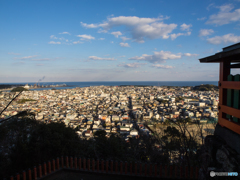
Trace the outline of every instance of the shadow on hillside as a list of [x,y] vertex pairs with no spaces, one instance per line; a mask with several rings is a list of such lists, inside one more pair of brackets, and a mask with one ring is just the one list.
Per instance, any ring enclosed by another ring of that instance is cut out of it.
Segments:
[[[121,179],[128,180],[134,180],[139,179],[137,180],[154,179],[159,179],[159,177],[145,177],[135,176],[125,175],[107,174],[97,173],[81,172],[74,170],[66,170],[66,169],[54,173],[42,179],[45,180],[113,180],[111,179],[118,180],[123,180]],[[160,178],[163,180],[169,180],[169,178]]]

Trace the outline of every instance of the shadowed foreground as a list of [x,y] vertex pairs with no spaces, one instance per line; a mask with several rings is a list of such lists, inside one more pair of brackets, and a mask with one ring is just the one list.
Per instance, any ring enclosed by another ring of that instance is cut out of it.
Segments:
[[[73,170],[69,170],[65,169],[54,173],[42,179],[47,180],[94,180],[113,180],[111,179],[118,180],[123,180],[121,179],[128,180],[132,180],[139,179],[137,180],[154,179],[158,179],[160,178],[148,177],[133,176],[119,175],[114,175],[108,174],[108,175],[100,173],[81,172]],[[168,178],[161,178],[163,180]]]

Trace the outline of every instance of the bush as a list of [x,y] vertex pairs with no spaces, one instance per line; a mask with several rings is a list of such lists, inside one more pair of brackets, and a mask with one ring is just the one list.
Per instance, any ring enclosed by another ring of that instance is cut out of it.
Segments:
[[22,99],[17,102],[19,103],[24,103],[28,101],[37,101],[33,99]]
[[19,87],[14,88],[10,91],[13,92],[18,92],[25,91],[29,91],[29,90],[19,86]]
[[187,131],[186,126],[187,120],[182,120],[178,122],[168,122],[175,123],[176,127],[167,127],[162,136],[156,133],[152,136],[142,134],[137,138],[129,138],[127,143],[118,133],[112,134],[107,139],[105,131],[96,131],[94,134],[94,139],[85,140],[79,137],[74,129],[67,127],[62,123],[51,123],[47,124],[34,120],[34,114],[30,115],[26,114],[24,117],[11,119],[0,124],[0,145],[1,149],[0,154],[0,179],[7,178],[15,174],[39,164],[57,157],[68,155],[69,156],[81,156],[86,158],[103,159],[122,161],[137,161],[147,163],[167,164],[172,162],[176,164],[195,165],[197,160],[195,150],[200,146],[196,143],[195,136],[193,136]]
[[13,174],[28,169],[41,162],[49,160],[58,156],[65,155],[78,155],[81,151],[81,145],[80,140],[74,129],[67,127],[62,123],[55,123],[45,124],[35,120],[32,118],[25,118],[23,119],[15,118],[0,124],[0,144],[1,148],[0,155],[0,179],[9,177]]

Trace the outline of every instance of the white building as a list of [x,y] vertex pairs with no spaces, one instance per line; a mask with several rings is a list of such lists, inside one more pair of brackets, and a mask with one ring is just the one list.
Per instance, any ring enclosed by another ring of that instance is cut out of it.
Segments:
[[134,130],[130,131],[130,135],[135,136],[139,135],[138,134],[138,131],[136,129],[132,129]]
[[30,88],[27,83],[24,87],[25,89],[29,89]]

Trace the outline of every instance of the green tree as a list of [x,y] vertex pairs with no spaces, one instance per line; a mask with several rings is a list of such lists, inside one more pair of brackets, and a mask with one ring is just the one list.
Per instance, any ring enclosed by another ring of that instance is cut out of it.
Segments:
[[13,92],[18,92],[25,91],[29,91],[29,90],[24,88],[24,87],[19,86],[19,87],[14,88],[10,91]]
[[20,99],[20,100],[16,102],[20,103],[24,103],[28,101],[37,101],[33,99]]

